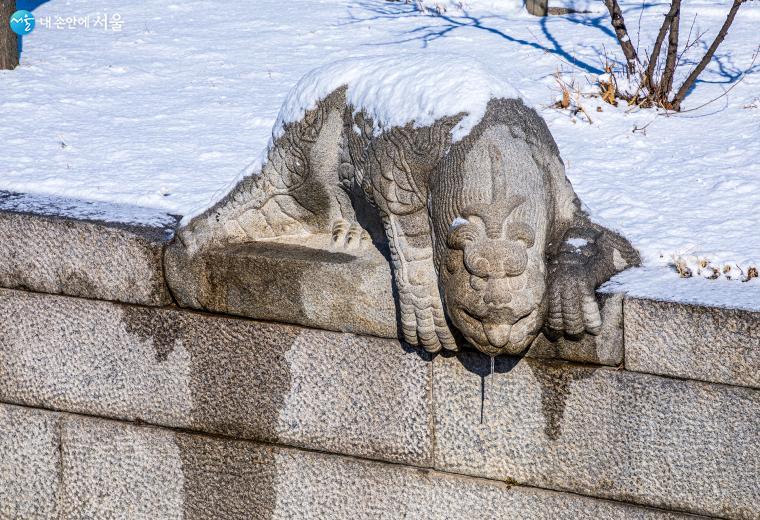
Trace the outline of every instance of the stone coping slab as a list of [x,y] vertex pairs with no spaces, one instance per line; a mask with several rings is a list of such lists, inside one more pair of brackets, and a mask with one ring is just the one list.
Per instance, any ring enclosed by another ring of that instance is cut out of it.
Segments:
[[387,258],[372,246],[359,255],[329,251],[327,243],[307,247],[300,244],[262,241],[206,251],[188,258],[183,248],[172,246],[166,250],[166,274],[179,306],[270,321],[290,323],[330,330],[357,333],[389,338],[398,338],[397,314],[390,267]]
[[430,463],[432,413],[430,405],[432,366],[426,353],[404,348],[396,341],[207,315],[182,310],[142,307],[0,289],[0,400],[34,406],[189,429],[418,465]]
[[754,389],[667,378],[623,370],[534,360],[496,359],[494,375],[490,375],[490,359],[472,352],[453,358],[437,357],[434,361],[435,459],[437,469],[538,487],[555,489],[725,518],[748,519],[760,516],[760,392]]
[[625,367],[630,370],[722,383],[760,388],[760,313],[743,310],[707,307],[685,304],[628,298],[625,302]]
[[148,305],[166,305],[172,300],[163,275],[162,257],[164,245],[172,238],[177,218],[158,211],[129,206],[81,201],[54,197],[36,196],[0,191],[0,286],[41,292]]
[[[9,469],[0,473],[0,482],[10,474],[15,475],[9,486],[0,485],[0,516],[30,518],[149,518],[153,519],[250,518],[284,519],[299,518],[369,519],[384,518],[421,518],[442,519],[499,518],[593,519],[602,518],[639,519],[678,519],[684,515],[602,500],[419,469],[241,441],[192,435],[163,429],[5,405],[0,405],[0,467]],[[29,442],[29,426],[37,427],[35,441]],[[16,456],[23,449],[24,457]]]

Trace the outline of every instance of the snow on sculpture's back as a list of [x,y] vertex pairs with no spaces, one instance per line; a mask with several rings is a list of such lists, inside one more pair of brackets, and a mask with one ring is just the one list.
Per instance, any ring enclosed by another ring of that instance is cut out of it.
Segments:
[[[395,58],[344,61],[322,67],[304,76],[285,101],[264,159],[213,207],[185,222],[167,256],[170,285],[183,285],[182,260],[215,249],[248,242],[287,240],[308,244],[314,235],[330,235],[329,249],[358,254],[373,241],[388,243],[398,298],[397,303],[404,340],[433,352],[469,344],[488,354],[517,354],[526,350],[544,326],[560,335],[598,334],[602,323],[594,289],[614,274],[640,260],[626,239],[588,220],[567,178],[555,143],[544,121],[520,100],[515,90],[496,81],[469,58],[430,59],[417,56],[405,57],[403,69]],[[374,228],[364,216],[373,213],[383,225]]]

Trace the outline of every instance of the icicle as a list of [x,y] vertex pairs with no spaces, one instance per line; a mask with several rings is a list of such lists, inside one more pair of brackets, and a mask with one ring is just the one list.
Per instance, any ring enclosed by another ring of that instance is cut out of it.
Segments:
[[[486,391],[485,374],[481,379],[481,402],[480,419],[480,423],[482,426],[485,422],[485,405],[486,399],[485,395]],[[490,356],[490,383],[493,393],[493,387],[494,383],[493,379],[495,370],[495,356]]]
[[480,420],[480,424],[483,425],[484,423],[484,417],[485,395],[485,373],[481,377],[481,395]]

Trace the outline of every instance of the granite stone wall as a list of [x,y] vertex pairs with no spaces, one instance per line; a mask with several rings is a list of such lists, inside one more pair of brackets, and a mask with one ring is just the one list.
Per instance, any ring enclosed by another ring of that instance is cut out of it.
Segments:
[[[374,299],[364,285],[351,282],[366,270],[371,283],[391,287],[390,272],[377,260],[298,256],[282,262],[270,251],[246,260],[267,267],[271,285],[258,301],[255,283],[239,295],[231,285],[206,313],[180,308],[164,283],[161,256],[176,218],[145,215],[142,222],[108,221],[108,207],[87,220],[60,213],[72,204],[50,201],[31,212],[18,210],[18,197],[0,195],[0,519],[67,518],[679,518],[691,515],[730,519],[760,519],[760,314],[629,298],[622,294],[603,297],[605,330],[593,340],[551,342],[543,337],[526,356],[491,359],[475,352],[433,356],[394,339],[397,329],[386,292]],[[281,288],[288,297],[274,301],[287,266],[297,264],[310,281]],[[299,304],[330,301],[332,310],[298,319]],[[347,330],[334,326],[336,316],[348,309],[365,317]],[[261,304],[257,319],[232,315],[239,303]],[[309,290],[296,298],[299,286]]]

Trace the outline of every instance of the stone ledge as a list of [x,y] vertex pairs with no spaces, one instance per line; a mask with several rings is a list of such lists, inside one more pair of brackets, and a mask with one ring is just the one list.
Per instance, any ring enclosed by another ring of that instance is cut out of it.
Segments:
[[328,243],[314,244],[310,248],[303,245],[263,241],[208,251],[190,258],[176,242],[166,250],[165,259],[167,277],[180,306],[270,321],[289,323],[329,330],[393,338],[399,337],[390,266],[387,259],[373,246],[361,255],[327,251]]
[[[117,422],[0,405],[0,431],[9,433],[10,442],[0,443],[0,460],[19,476],[13,483],[28,493],[3,495],[5,487],[0,487],[0,517],[22,512],[25,518],[284,518],[324,518],[345,519],[368,518],[423,518],[470,519],[475,511],[482,518],[518,517],[525,518],[580,519],[614,518],[627,519],[678,519],[684,515],[575,495],[522,487],[426,470],[246,442],[190,435],[160,428],[129,425]],[[24,420],[37,421],[41,418],[60,429],[60,434],[46,429],[28,458],[13,457],[19,442],[25,442]],[[50,505],[48,509],[40,509],[40,504]],[[54,458],[59,464],[46,463]]]
[[327,332],[178,310],[141,307],[0,289],[0,400],[34,406],[176,427],[418,465],[428,464],[431,454],[431,367],[428,354],[404,348],[396,341]]
[[[467,353],[455,358],[437,357],[434,361],[435,458],[437,469],[664,508],[735,519],[757,518],[760,493],[757,478],[760,467],[760,392],[753,389],[666,378],[622,370],[504,358],[497,358],[494,377],[490,377],[490,360],[476,353]],[[485,394],[484,423],[480,424],[482,390]]]
[[164,279],[162,257],[164,245],[172,238],[176,218],[154,210],[102,203],[88,203],[69,199],[19,194],[0,191],[0,286],[41,292],[148,305],[164,305],[172,301]]
[[633,298],[627,298],[624,305],[625,355],[626,369],[638,371],[720,383],[760,388],[760,313],[742,310],[717,308]]
[[[172,301],[164,277],[163,252],[171,239],[176,217],[145,208],[12,193],[0,191],[0,287],[154,306],[168,305]],[[390,268],[385,257],[374,248],[363,256],[327,252],[319,248],[266,242],[236,246],[189,261],[176,247],[167,248],[165,267],[181,305],[196,309],[331,330],[391,338],[399,337]],[[579,342],[563,338],[553,343],[541,335],[527,355],[531,357],[564,359],[575,362],[617,366],[623,362],[624,339],[631,343],[625,366],[636,371],[760,388],[760,372],[754,369],[760,362],[760,313],[700,307],[626,297],[627,316],[623,318],[621,295],[599,294],[605,323],[601,336],[584,336]]]

